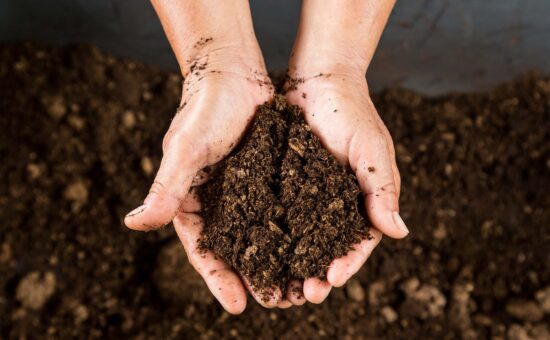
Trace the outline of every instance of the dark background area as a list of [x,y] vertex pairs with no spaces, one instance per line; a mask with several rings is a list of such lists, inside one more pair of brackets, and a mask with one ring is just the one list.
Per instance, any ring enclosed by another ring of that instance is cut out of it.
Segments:
[[[402,0],[397,2],[369,73],[370,87],[376,89],[391,86],[402,86],[430,94],[439,94],[451,91],[467,91],[486,90],[491,86],[533,69],[548,73],[550,69],[548,58],[550,54],[550,0]],[[74,42],[89,42],[114,55],[129,57],[168,69],[175,69],[176,63],[155,13],[148,0],[0,0],[0,41],[28,40],[58,44]],[[256,31],[269,68],[275,70],[285,70],[299,17],[300,2],[295,0],[259,0],[251,2]]]

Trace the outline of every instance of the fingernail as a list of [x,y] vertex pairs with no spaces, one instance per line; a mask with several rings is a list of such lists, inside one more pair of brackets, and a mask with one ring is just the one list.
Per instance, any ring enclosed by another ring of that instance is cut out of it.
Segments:
[[134,216],[139,214],[145,210],[147,206],[144,204],[140,206],[133,210],[125,216],[128,217]]
[[409,233],[409,231],[403,220],[397,211],[392,213],[394,221],[398,228],[407,233]]

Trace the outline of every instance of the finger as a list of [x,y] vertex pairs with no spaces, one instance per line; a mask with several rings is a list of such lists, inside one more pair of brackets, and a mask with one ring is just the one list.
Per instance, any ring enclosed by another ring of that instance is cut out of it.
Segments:
[[327,272],[327,280],[333,287],[340,287],[344,285],[350,277],[357,273],[368,258],[374,249],[379,243],[382,238],[382,233],[374,228],[370,232],[371,238],[364,240],[357,244],[353,245],[352,249],[345,256],[333,260]]
[[246,306],[246,292],[238,275],[232,269],[229,265],[217,257],[210,251],[204,252],[198,248],[198,240],[200,239],[203,226],[201,218],[195,214],[181,213],[174,219],[174,226],[179,238],[183,245],[189,260],[192,265],[203,278],[212,293],[226,311],[232,314],[239,314],[243,312]]
[[398,195],[394,172],[391,158],[388,149],[389,142],[381,131],[375,134],[367,135],[366,134],[356,135],[350,144],[350,163],[354,170],[362,190],[366,195],[365,203],[368,216],[374,226],[385,234],[393,238],[402,238],[408,235],[409,231],[399,214]]
[[269,288],[257,289],[259,288],[252,287],[247,279],[243,277],[243,281],[245,286],[248,290],[253,298],[261,305],[266,308],[275,308],[282,300],[282,294],[281,290],[277,287]]
[[277,308],[284,309],[286,309],[292,306],[293,305],[289,300],[285,299],[284,299],[277,304]]
[[389,156],[391,164],[392,172],[396,190],[397,199],[399,199],[400,195],[401,183],[401,178],[400,173],[397,166],[396,159],[395,149],[394,147],[392,138],[387,129],[384,126],[384,136],[385,134],[387,141],[388,139],[388,148]]
[[321,280],[318,278],[309,278],[304,281],[303,288],[303,292],[306,299],[310,302],[315,304],[319,304],[323,302],[329,294],[332,288],[329,282],[325,280]]
[[188,192],[197,173],[198,169],[192,152],[187,152],[188,148],[185,142],[173,135],[170,144],[167,148],[154,182],[145,200],[143,205],[135,209],[126,216],[124,221],[127,227],[137,230],[149,230],[161,227],[172,221],[181,205],[182,200]]
[[[376,119],[381,130],[385,137],[388,142],[388,150],[396,189],[398,199],[400,195],[401,179],[399,171],[397,166],[395,149],[392,137],[381,118],[378,114],[375,114]],[[375,110],[373,104],[372,108]]]
[[181,204],[180,210],[183,212],[190,213],[196,213],[200,211],[201,207],[198,194],[195,188],[191,188],[190,192],[185,196]]
[[298,280],[292,280],[289,284],[288,290],[287,293],[287,300],[291,302],[293,305],[297,305],[298,306],[303,305],[306,301],[305,297],[303,295],[303,282]]

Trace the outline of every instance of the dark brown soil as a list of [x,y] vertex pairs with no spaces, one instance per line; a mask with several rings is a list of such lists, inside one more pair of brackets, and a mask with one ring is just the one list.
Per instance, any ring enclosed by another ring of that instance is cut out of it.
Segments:
[[326,276],[326,268],[333,259],[345,255],[353,244],[368,236],[368,223],[359,212],[360,190],[355,176],[337,162],[321,144],[305,122],[301,111],[297,106],[288,106],[283,96],[276,96],[272,102],[260,106],[249,132],[235,153],[224,160],[212,175],[213,179],[199,190],[204,209],[205,229],[201,245],[205,249],[211,249],[244,275],[253,287],[261,289],[277,286],[282,288],[284,293],[290,280]]
[[474,338],[547,339],[550,320],[550,243],[549,174],[550,78],[530,75],[482,94],[462,94],[430,99],[405,90],[387,90],[373,98],[395,141],[402,178],[401,212],[412,232],[404,241],[383,240],[363,269],[343,289],[333,289],[326,303],[269,311],[251,301],[243,316],[230,316],[219,307],[186,261],[183,249],[179,248],[172,227],[153,233],[135,233],[124,228],[121,217],[143,199],[160,161],[162,137],[179,103],[181,77],[102,55],[93,49],[80,47],[57,49],[22,44],[0,46],[0,285],[0,338],[215,338],[347,339],[384,338],[437,339]]

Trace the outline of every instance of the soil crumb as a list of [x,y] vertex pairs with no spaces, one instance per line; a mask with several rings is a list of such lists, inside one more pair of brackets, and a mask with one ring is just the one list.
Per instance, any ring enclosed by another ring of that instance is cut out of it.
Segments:
[[360,212],[361,192],[355,176],[350,170],[340,164],[321,144],[304,120],[302,112],[297,106],[288,105],[283,96],[276,96],[274,100],[259,107],[256,118],[249,132],[235,152],[220,164],[213,173],[213,180],[198,190],[204,205],[202,215],[206,222],[201,247],[212,250],[244,275],[253,287],[261,289],[277,286],[284,290],[289,280],[313,277],[325,278],[327,268],[331,261],[346,254],[352,245],[368,237],[370,223]]

